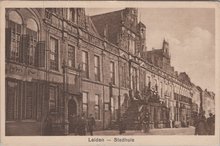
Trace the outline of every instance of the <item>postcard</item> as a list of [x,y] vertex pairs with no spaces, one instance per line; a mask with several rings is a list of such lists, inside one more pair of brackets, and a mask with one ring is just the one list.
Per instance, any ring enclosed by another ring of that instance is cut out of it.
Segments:
[[66,145],[70,146],[77,145],[193,145],[219,145],[219,46],[219,17],[220,13],[219,3],[213,2],[149,2],[89,1],[85,2],[73,1],[2,1],[1,6],[1,93],[1,142],[3,146],[20,145]]

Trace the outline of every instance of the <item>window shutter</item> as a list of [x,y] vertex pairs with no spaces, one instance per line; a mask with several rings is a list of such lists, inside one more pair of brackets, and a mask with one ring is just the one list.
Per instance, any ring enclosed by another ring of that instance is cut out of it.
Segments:
[[36,58],[35,63],[36,61],[36,66],[41,67],[45,67],[45,41],[40,41],[37,43],[36,49],[36,53],[35,56],[36,54],[35,60]]
[[6,58],[9,59],[10,57],[11,43],[11,35],[12,31],[11,28],[6,28],[5,33],[6,36],[5,41],[6,53],[5,51],[6,55]]
[[27,64],[28,62],[28,57],[30,42],[30,36],[28,35],[22,35],[21,37],[21,41],[20,54],[21,62],[23,62]]

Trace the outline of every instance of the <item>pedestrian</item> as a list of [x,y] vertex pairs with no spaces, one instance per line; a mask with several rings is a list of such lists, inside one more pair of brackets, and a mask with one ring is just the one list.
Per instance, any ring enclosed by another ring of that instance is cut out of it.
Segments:
[[143,129],[144,133],[148,133],[150,128],[149,127],[149,114],[147,111],[146,114],[144,116],[142,124],[143,125]]
[[81,135],[86,135],[86,122],[87,124],[86,120],[84,112],[81,117],[80,123],[81,121],[80,126],[81,124],[80,128],[81,126]]
[[170,128],[173,128],[172,122],[173,124],[172,119],[170,119],[169,122]]
[[214,126],[214,118],[212,112],[211,114],[210,112],[209,117],[207,120],[207,128],[208,132],[207,130],[208,134],[209,135],[214,135],[214,129],[215,131]]
[[119,121],[119,133],[120,135],[124,133],[125,133],[125,128],[126,128],[123,118],[120,118]]
[[88,132],[89,130],[91,137],[93,134],[93,130],[95,125],[96,125],[94,117],[92,115],[91,113],[88,119]]
[[73,115],[70,115],[68,119],[69,119],[69,133],[72,133],[73,131]]
[[48,115],[46,118],[45,123],[46,123],[44,131],[46,131],[43,133],[46,133],[44,134],[48,136],[52,135],[53,131],[52,133],[52,119],[51,115]]
[[80,129],[80,127],[78,126],[80,126],[79,122],[80,124],[79,119],[80,121],[80,116],[78,115],[76,116],[75,127],[75,135],[79,135],[80,131],[79,133]]
[[196,133],[195,131],[196,135],[207,135],[207,124],[206,119],[204,115],[204,112],[203,112],[199,114],[198,120],[196,126],[197,126],[196,129]]
[[72,124],[72,129],[71,130],[73,131],[70,131],[76,134],[77,130],[77,117],[74,113],[71,118],[72,122],[71,120]]
[[193,120],[194,123],[193,124],[195,128],[195,133],[193,134],[198,135],[198,131],[197,133],[198,129],[197,131],[198,126],[197,126],[199,119],[198,120],[198,115],[197,113],[194,117],[194,122]]
[[214,123],[213,126],[214,130],[213,133],[215,136],[215,115],[213,115],[213,119]]

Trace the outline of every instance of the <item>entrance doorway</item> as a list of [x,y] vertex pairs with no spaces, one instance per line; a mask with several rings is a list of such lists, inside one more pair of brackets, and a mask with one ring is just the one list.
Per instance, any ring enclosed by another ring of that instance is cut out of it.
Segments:
[[77,105],[75,100],[73,99],[71,99],[68,104],[68,113],[69,127],[69,133],[73,133],[75,132],[74,128],[75,130],[76,126],[74,123],[76,123],[77,111]]

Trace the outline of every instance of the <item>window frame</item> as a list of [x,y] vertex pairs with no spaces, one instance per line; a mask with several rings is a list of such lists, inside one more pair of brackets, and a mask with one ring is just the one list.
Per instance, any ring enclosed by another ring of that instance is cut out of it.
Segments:
[[132,89],[137,90],[138,90],[138,72],[137,68],[133,67],[131,67],[131,81]]
[[94,73],[95,81],[101,81],[101,77],[100,68],[101,68],[100,61],[100,57],[98,55],[94,55]]
[[[34,66],[35,64],[35,59],[37,58],[35,58],[37,46],[38,40],[38,32],[30,29],[31,28],[26,28],[26,33],[29,37],[29,45],[27,49],[28,49],[27,52],[28,50],[27,55],[27,64],[30,65]],[[31,57],[30,53],[32,49],[32,55]],[[36,33],[35,35],[37,36],[34,36],[34,34],[35,32]]]
[[[5,102],[6,106],[5,108],[6,108],[5,114],[6,122],[11,121],[15,121],[19,120],[19,102],[21,101],[20,88],[21,85],[19,81],[18,80],[8,79],[6,81],[6,98]],[[16,93],[16,97],[12,97],[13,99],[13,117],[12,119],[8,118],[8,103],[11,101],[8,101],[9,99],[8,100],[9,96],[9,92],[11,93],[12,91],[8,89],[9,87],[8,85],[9,83],[10,82],[18,85],[15,86],[17,86],[16,89],[15,88],[17,95]]]
[[116,114],[115,101],[114,97],[110,97],[111,99],[111,110],[110,108],[111,112],[111,120],[114,121],[116,120]]
[[[56,38],[52,36],[50,36],[50,52],[49,50],[50,58],[49,56],[50,64],[50,69],[53,70],[58,71],[59,69],[59,40]],[[54,40],[55,42],[54,48],[55,46],[54,51],[54,53],[52,49],[52,44],[51,40]],[[54,59],[54,60],[51,59],[51,55],[53,55]]]
[[[36,95],[37,91],[37,84],[33,82],[25,82],[25,95],[23,99],[22,100],[22,108],[24,108],[24,112],[22,109],[22,120],[37,120],[37,94]],[[28,98],[31,98],[32,102],[31,100],[31,117],[29,118],[27,113],[28,113],[29,110],[27,109],[28,105]],[[31,96],[31,97],[28,96],[28,92],[30,92],[29,90],[31,90]]]
[[126,63],[122,63],[121,68],[121,72],[120,77],[121,75],[121,84],[122,82],[121,86],[125,88],[127,87],[127,83],[126,80],[127,82],[126,77],[127,79],[126,72]]
[[[9,48],[5,48],[7,49],[11,49],[9,51],[9,56],[8,56],[9,58],[8,59],[12,61],[19,62],[21,62],[22,58],[21,53],[21,49],[22,49],[20,44],[22,43],[22,39],[21,38],[23,33],[23,29],[22,25],[15,22],[9,19],[8,20],[7,19],[8,23],[7,29],[11,29],[10,45]],[[15,48],[12,47],[15,46]],[[18,28],[19,27],[21,28]]]
[[[89,78],[89,55],[87,51],[83,50],[82,51],[82,65],[83,77],[88,78]],[[85,57],[84,57],[83,58],[83,54],[85,54]],[[85,71],[84,69],[85,66]],[[85,58],[85,60],[83,59]]]
[[110,81],[114,86],[116,84],[115,79],[115,62],[114,61],[110,61]]
[[[74,45],[68,44],[68,67],[72,68],[76,68],[76,47]],[[73,49],[71,53],[70,51],[70,48]],[[69,61],[71,61],[71,65],[70,66]],[[74,54],[69,54],[72,53]],[[70,58],[73,57],[72,59]]]
[[[97,120],[101,120],[101,115],[100,102],[100,95],[99,94],[95,94],[95,106],[94,105],[95,115],[95,119]],[[98,117],[96,117],[97,112],[96,114],[97,111],[98,113]],[[99,100],[97,102],[99,103],[96,103],[96,100]],[[96,98],[97,98],[99,99],[97,99]]]
[[[49,87],[49,103],[48,104],[50,113],[51,112],[56,112],[58,103],[57,104],[58,96],[58,87],[55,85],[50,85]],[[54,99],[53,103],[54,101],[54,106],[52,110],[51,108],[51,104],[50,106],[51,102],[50,104],[51,100],[52,102],[51,97],[51,89],[55,90],[54,91]]]
[[[89,109],[88,105],[89,101],[88,103],[89,97],[89,93],[84,91],[82,92],[82,111],[86,116],[87,118],[88,116],[88,107]],[[86,100],[87,100],[85,103],[83,99],[85,98],[83,96],[86,95]],[[84,106],[86,106],[86,111],[84,111]],[[85,112],[87,113],[84,113]]]

